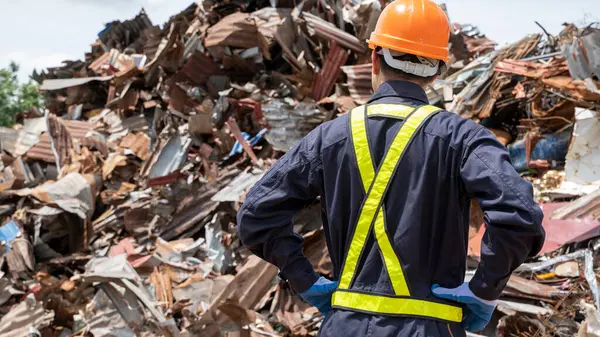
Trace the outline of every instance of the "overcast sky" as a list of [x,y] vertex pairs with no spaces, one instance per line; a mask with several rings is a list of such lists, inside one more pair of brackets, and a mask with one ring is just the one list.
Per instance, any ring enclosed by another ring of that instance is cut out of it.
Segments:
[[[50,66],[56,66],[66,59],[82,59],[96,38],[96,34],[103,29],[104,23],[116,20],[124,20],[134,17],[143,6],[154,24],[163,24],[170,17],[188,6],[194,0],[0,0],[0,68],[7,66],[10,60],[14,60],[21,65],[20,79],[25,81],[34,68],[40,69]],[[552,34],[560,32],[562,22],[588,23],[600,20],[600,0],[446,0],[450,19],[454,22],[474,24],[490,38],[502,43],[514,41],[527,34],[541,32],[534,22],[538,21]]]

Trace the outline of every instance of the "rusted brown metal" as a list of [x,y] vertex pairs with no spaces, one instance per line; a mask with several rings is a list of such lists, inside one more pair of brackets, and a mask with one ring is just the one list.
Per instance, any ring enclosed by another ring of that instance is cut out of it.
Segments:
[[371,79],[372,65],[370,64],[366,64],[351,66],[345,66],[341,68],[347,77],[347,82],[351,97],[359,104],[365,104],[369,99],[373,93]]
[[508,59],[503,60],[497,63],[494,69],[497,72],[507,73],[520,75],[538,79],[541,78],[546,78],[568,73],[568,67],[566,61],[562,59],[553,59],[548,63],[544,64],[528,61],[523,61]]
[[507,286],[510,289],[526,295],[529,295],[541,297],[549,299],[564,295],[562,292],[553,287],[547,285],[541,284],[533,280],[528,280],[524,278],[518,276],[513,275],[509,279]]
[[240,129],[237,123],[233,118],[229,118],[226,123],[229,127],[232,132],[232,133],[235,138],[242,146],[244,150],[249,156],[254,164],[258,166],[258,159],[250,146],[241,133]]
[[[57,137],[62,137],[63,141],[54,144],[58,147],[57,151],[65,152],[60,155],[62,161],[64,161],[67,155],[68,150],[73,146],[69,142],[79,143],[87,137],[88,133],[95,128],[94,124],[81,121],[59,120],[57,119],[55,124],[58,123],[64,127],[65,133],[62,127],[57,132]],[[25,155],[28,159],[37,160],[41,160],[50,163],[55,163],[55,157],[52,149],[50,137],[47,131],[40,136],[38,143],[31,148]]]
[[305,67],[298,61],[296,57],[291,50],[287,45],[285,41],[281,35],[275,32],[274,37],[282,49],[282,51],[285,55],[285,59],[294,67],[299,71],[302,71]]
[[552,217],[556,219],[572,219],[589,217],[600,220],[600,190],[582,197],[570,203],[566,204],[552,213]]
[[225,17],[216,24],[208,29],[207,35],[204,41],[204,45],[207,47],[222,46],[228,46],[240,48],[250,48],[258,46],[258,30],[254,22],[247,13],[236,12]]
[[148,159],[150,155],[149,150],[150,143],[150,139],[148,135],[140,132],[136,134],[132,133],[129,134],[122,139],[119,145],[121,148],[125,148],[130,150],[138,157],[143,160]]
[[196,52],[187,59],[184,65],[176,74],[173,81],[188,81],[196,85],[204,85],[210,76],[217,75],[222,75],[223,73],[220,68],[220,65],[215,62],[209,57],[200,52]]
[[309,27],[313,29],[316,35],[328,41],[334,41],[339,44],[339,45],[352,50],[357,53],[363,54],[368,50],[366,44],[362,42],[354,36],[341,30],[317,16],[307,12],[302,12],[302,16],[309,26]]
[[320,100],[325,97],[327,97],[333,88],[338,77],[342,70],[341,68],[347,60],[348,56],[348,52],[345,50],[339,47],[337,43],[333,42],[329,51],[323,67],[319,73],[315,74],[312,87],[312,97],[316,100]]

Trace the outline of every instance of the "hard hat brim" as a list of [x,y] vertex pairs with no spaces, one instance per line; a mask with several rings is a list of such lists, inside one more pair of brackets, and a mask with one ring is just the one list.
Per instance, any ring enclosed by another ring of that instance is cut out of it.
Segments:
[[373,32],[367,41],[369,48],[374,49],[378,47],[386,48],[400,52],[441,60],[446,62],[449,61],[449,51],[447,47],[443,48],[435,46],[427,45],[410,41],[397,37],[384,34],[380,34]]

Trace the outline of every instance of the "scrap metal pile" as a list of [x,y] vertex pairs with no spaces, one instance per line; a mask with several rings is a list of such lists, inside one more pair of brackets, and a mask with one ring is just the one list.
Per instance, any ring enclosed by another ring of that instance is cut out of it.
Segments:
[[[540,204],[544,213],[543,225],[547,236],[545,244],[538,256],[524,264],[511,276],[491,323],[482,334],[488,336],[581,336],[600,336],[600,291],[597,280],[600,243],[600,125],[597,112],[600,105],[600,30],[590,27],[579,29],[573,25],[565,25],[564,30],[557,36],[530,35],[517,42],[484,55],[433,86],[447,109],[464,117],[473,119],[490,129],[508,149],[514,167],[533,183],[536,199]],[[469,264],[473,269],[467,274],[467,281],[476,268],[485,228],[480,210],[476,206],[472,215],[469,248]]]
[[[381,3],[374,0],[343,4],[324,1],[205,1],[193,4],[160,27],[154,25],[143,11],[131,20],[108,23],[82,61],[71,61],[32,76],[41,83],[46,110],[20,113],[13,128],[0,128],[0,336],[315,336],[323,317],[277,278],[277,268],[253,256],[239,244],[234,218],[247,190],[272,163],[313,128],[366,101],[371,94],[369,52],[365,42],[381,11]],[[427,90],[431,102],[486,125],[508,146],[516,167],[534,181],[541,201],[574,200],[570,203],[544,203],[549,239],[541,257],[528,262],[514,275],[486,335],[523,336],[571,336],[581,330],[581,336],[595,336],[600,319],[595,307],[600,300],[595,275],[598,242],[600,192],[592,182],[598,180],[600,128],[594,111],[598,100],[598,31],[570,26],[558,37],[531,36],[500,50],[473,26],[454,24],[451,40],[452,61],[450,72]],[[319,273],[332,278],[333,272],[322,230],[318,200],[295,219],[295,230],[305,236],[304,251]],[[474,269],[483,230],[481,214],[473,207],[470,253]]]

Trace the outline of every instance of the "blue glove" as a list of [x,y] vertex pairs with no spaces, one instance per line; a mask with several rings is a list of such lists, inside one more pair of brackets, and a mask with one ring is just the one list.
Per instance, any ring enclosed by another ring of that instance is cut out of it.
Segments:
[[324,316],[327,315],[331,308],[331,296],[338,286],[338,282],[330,281],[324,277],[320,277],[309,289],[299,294],[301,298],[315,307],[321,312]]
[[489,322],[496,306],[497,301],[491,301],[482,299],[476,296],[470,289],[468,283],[464,283],[457,288],[451,289],[447,288],[443,288],[436,284],[432,286],[432,293],[437,297],[457,302],[464,304],[466,308],[463,309],[463,316],[462,327],[466,330],[473,332],[475,332],[483,330]]

